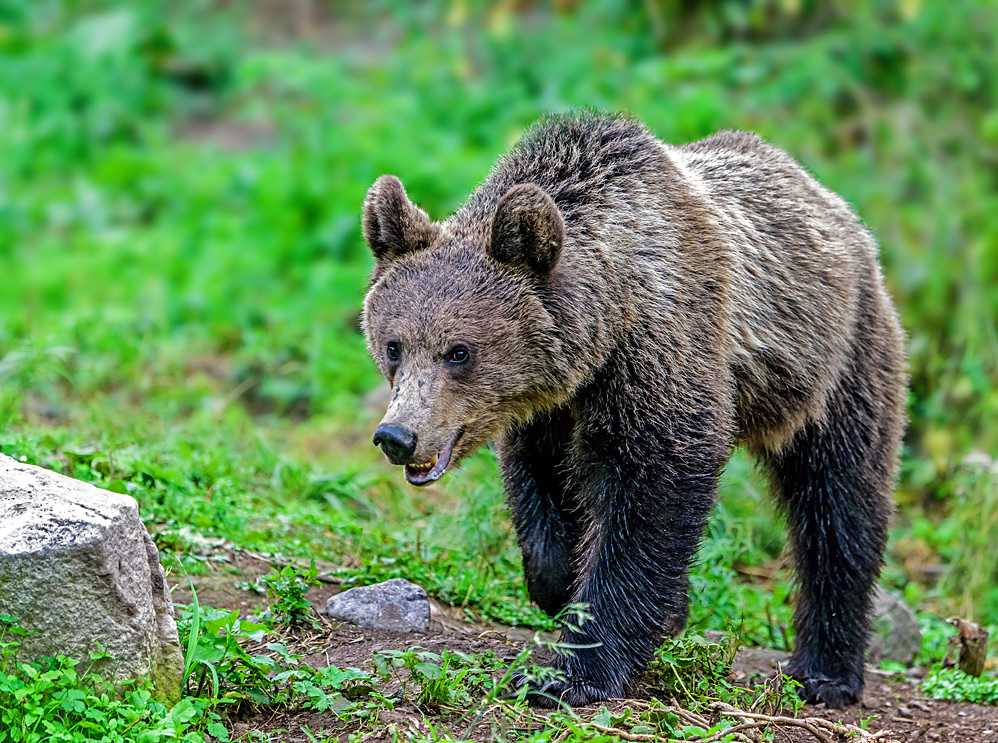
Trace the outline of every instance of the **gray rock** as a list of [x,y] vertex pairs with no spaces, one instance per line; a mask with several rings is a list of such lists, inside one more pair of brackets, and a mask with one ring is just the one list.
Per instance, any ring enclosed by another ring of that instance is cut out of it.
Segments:
[[130,496],[109,492],[0,454],[0,614],[13,615],[23,627],[38,634],[23,638],[18,658],[27,660],[44,655],[66,654],[81,659],[81,671],[90,665],[88,652],[101,647],[114,657],[94,667],[106,680],[145,677],[154,682],[156,697],[168,701],[179,699],[184,665],[176,626],[158,553],[139,515],[137,503]]
[[331,619],[350,622],[366,628],[383,629],[403,632],[428,630],[430,620],[430,605],[425,590],[419,586],[403,579],[397,578],[373,585],[353,588],[329,598],[322,612]]
[[877,585],[874,595],[872,630],[867,650],[869,662],[874,663],[886,660],[910,664],[921,647],[921,636],[919,624],[913,611],[902,601]]
[[726,631],[712,630],[707,630],[703,632],[703,637],[706,642],[714,644],[726,644],[730,639],[731,633]]

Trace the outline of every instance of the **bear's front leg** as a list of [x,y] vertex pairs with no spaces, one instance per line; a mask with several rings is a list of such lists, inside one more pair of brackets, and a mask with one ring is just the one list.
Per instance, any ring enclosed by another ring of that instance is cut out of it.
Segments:
[[677,633],[685,624],[688,605],[688,569],[697,551],[714,498],[722,458],[717,455],[695,456],[696,442],[684,440],[681,446],[665,426],[641,436],[633,424],[629,431],[639,435],[618,440],[590,436],[589,441],[614,442],[588,452],[575,473],[590,524],[582,545],[578,587],[570,602],[586,605],[591,617],[575,627],[563,627],[562,640],[568,646],[556,664],[564,678],[532,689],[528,697],[533,705],[553,707],[561,703],[576,706],[626,695],[664,636]]
[[575,555],[581,534],[577,502],[566,481],[567,449],[571,432],[571,419],[566,410],[560,409],[541,414],[531,423],[515,429],[497,442],[500,465],[503,473],[512,517],[522,552],[526,582],[531,599],[549,615],[554,616],[563,610],[576,590]]

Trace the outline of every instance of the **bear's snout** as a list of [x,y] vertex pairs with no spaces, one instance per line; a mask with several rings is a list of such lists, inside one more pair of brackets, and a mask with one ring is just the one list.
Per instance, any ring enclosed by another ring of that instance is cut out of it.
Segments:
[[411,459],[417,447],[417,434],[399,426],[381,424],[377,429],[373,439],[374,444],[381,447],[385,454],[393,464],[400,465],[408,463]]

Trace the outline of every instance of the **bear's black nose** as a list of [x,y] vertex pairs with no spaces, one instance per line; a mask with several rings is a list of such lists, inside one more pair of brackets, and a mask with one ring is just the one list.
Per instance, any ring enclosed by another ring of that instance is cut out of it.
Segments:
[[397,426],[387,425],[380,425],[373,438],[374,445],[379,445],[392,463],[399,465],[409,463],[417,445],[417,434]]

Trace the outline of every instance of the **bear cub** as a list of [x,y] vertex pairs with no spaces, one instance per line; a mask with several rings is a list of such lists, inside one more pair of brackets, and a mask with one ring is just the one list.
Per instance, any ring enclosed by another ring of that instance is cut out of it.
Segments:
[[557,657],[560,679],[529,691],[532,703],[581,705],[629,694],[662,637],[682,631],[688,610],[688,569],[698,550],[723,467],[735,446],[744,445],[763,467],[786,518],[800,590],[795,612],[796,644],[789,667],[807,700],[839,707],[859,700],[872,591],[881,566],[902,429],[905,382],[902,330],[881,276],[876,242],[846,202],[819,183],[790,156],[750,133],[725,131],[684,146],[665,145],[632,117],[583,112],[545,118],[531,127],[454,215],[438,223],[410,201],[397,177],[378,177],[363,203],[363,233],[376,259],[362,320],[371,353],[393,390],[389,408],[373,439],[413,485],[432,483],[487,441],[495,442],[532,600],[553,616],[570,604],[585,604],[592,618],[561,633],[574,652]]

